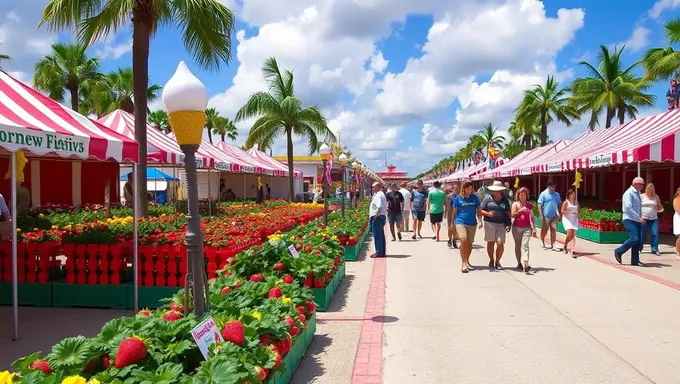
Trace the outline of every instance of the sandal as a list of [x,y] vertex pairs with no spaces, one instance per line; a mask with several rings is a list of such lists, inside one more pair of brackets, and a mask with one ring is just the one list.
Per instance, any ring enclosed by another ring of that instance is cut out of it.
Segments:
[[530,265],[526,265],[524,268],[524,270],[525,274],[529,274],[531,270],[531,266]]
[[461,271],[461,273],[469,273],[469,270],[466,268],[462,268]]

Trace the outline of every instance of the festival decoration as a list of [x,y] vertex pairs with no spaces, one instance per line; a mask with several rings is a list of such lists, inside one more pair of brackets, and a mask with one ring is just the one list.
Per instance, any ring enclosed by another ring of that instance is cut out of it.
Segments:
[[515,181],[514,186],[515,189],[519,188],[520,182],[519,177],[516,177]]
[[[16,178],[17,184],[23,184],[25,179],[24,174],[24,169],[28,161],[23,150],[16,151],[16,164],[15,162],[16,170]],[[4,179],[7,180],[11,178],[11,169],[8,169],[5,175]]]
[[579,189],[582,181],[582,177],[581,173],[577,170],[575,174],[575,180],[573,184],[571,185],[575,186],[576,189]]

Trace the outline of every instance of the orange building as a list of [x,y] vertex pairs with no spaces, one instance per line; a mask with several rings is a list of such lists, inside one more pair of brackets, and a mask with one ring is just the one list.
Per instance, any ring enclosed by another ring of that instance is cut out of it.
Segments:
[[392,164],[389,164],[385,172],[377,172],[375,173],[387,183],[394,183],[399,184],[409,180],[407,172],[397,171],[396,166]]

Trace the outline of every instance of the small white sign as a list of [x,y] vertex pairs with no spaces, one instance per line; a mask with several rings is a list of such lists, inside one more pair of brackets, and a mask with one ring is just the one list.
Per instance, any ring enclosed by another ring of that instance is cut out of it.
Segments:
[[209,346],[215,343],[224,341],[217,326],[211,316],[209,317],[196,326],[191,332],[191,334],[203,356],[205,360],[209,360],[208,350],[209,352]]
[[562,171],[562,164],[560,163],[555,163],[557,164],[552,164],[548,165],[548,172],[558,172]]
[[297,250],[294,245],[291,244],[288,248],[288,249],[293,257],[294,258],[299,258],[299,254]]

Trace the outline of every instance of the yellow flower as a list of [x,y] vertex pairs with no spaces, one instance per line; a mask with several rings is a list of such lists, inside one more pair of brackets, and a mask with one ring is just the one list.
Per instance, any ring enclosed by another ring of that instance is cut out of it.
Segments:
[[87,383],[88,384],[100,384],[100,381],[95,378],[90,379]]
[[72,229],[72,225],[70,224],[69,224],[63,229],[70,230]]
[[86,379],[83,377],[76,375],[72,376],[70,376],[63,379],[62,384],[86,384]]
[[283,295],[281,299],[283,303],[288,304],[292,302],[292,299],[284,296]]
[[257,319],[260,320],[262,316],[260,312],[259,312],[256,311],[251,314],[252,317]]
[[332,240],[337,241],[338,239],[339,238],[335,235],[334,234],[331,238]]
[[13,373],[11,373],[8,371],[4,371],[0,372],[0,384],[12,384],[13,382]]

